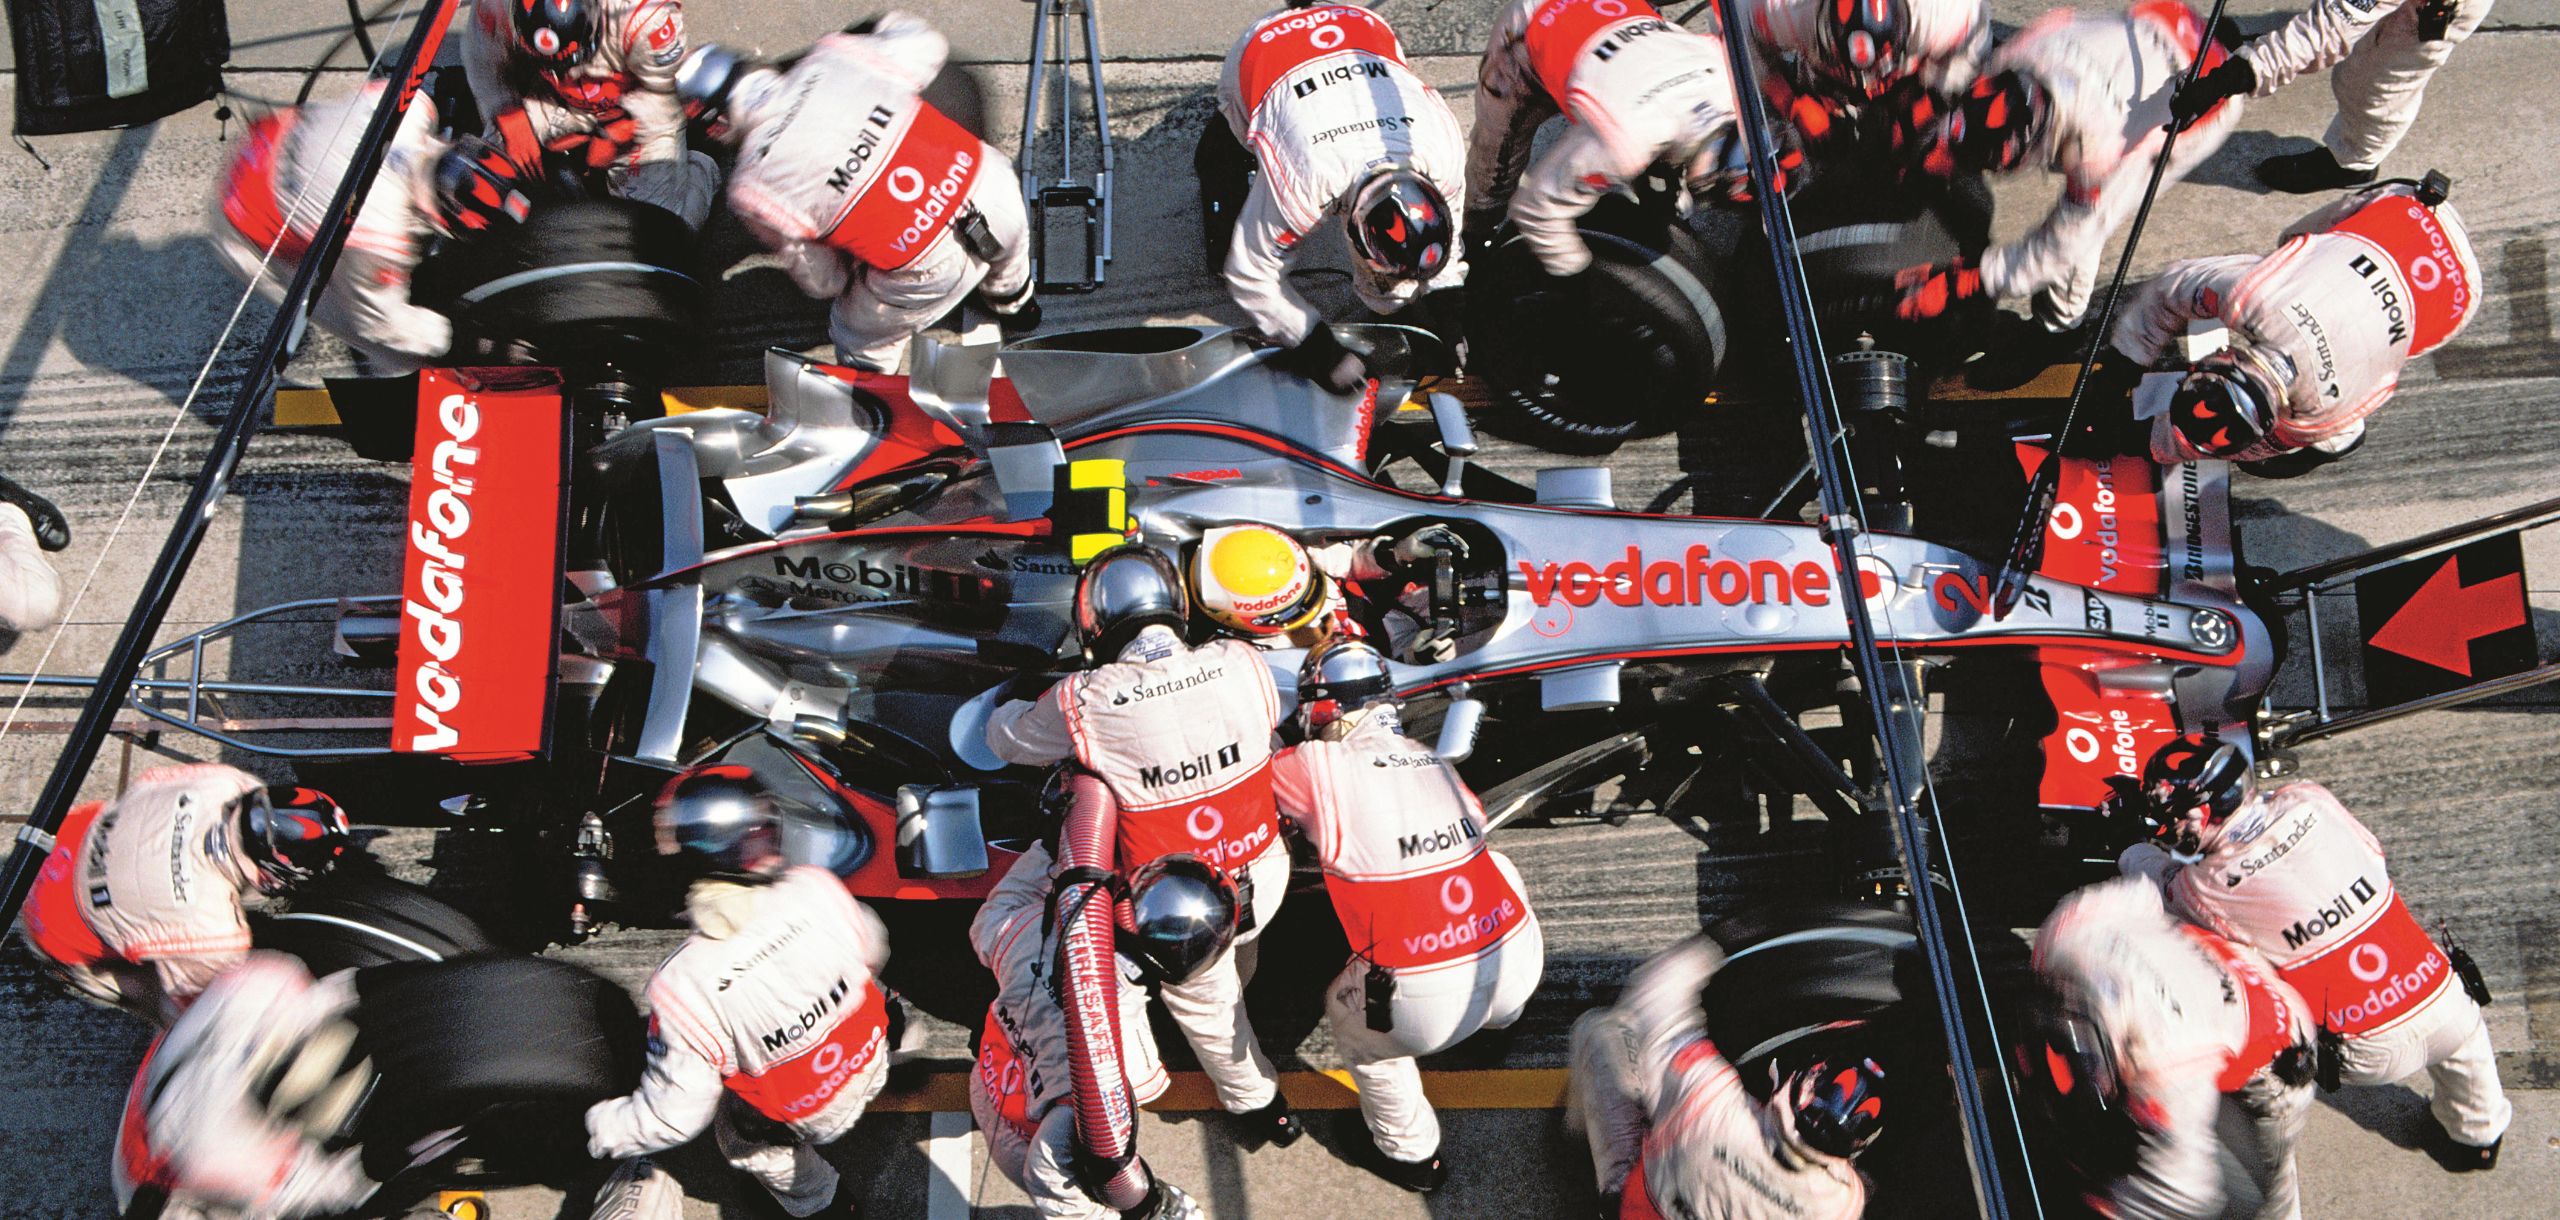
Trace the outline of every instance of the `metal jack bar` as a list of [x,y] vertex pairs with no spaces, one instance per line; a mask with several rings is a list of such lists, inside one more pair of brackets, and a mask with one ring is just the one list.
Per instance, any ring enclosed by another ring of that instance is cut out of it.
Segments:
[[[2011,1216],[2001,1157],[1980,1076],[1986,1062],[1974,1054],[1966,996],[1984,997],[1980,987],[1963,987],[1950,946],[1950,929],[1938,908],[1922,818],[1912,794],[1924,791],[1923,776],[1910,773],[1923,753],[1900,748],[1908,727],[1890,695],[1894,678],[1881,654],[1865,598],[1841,598],[1852,642],[1852,658],[1873,722],[1883,773],[1879,802],[1889,810],[1946,1042],[1981,1214],[1999,1220]],[[1788,324],[1790,353],[1807,420],[1809,452],[1817,468],[1823,532],[1832,549],[1840,589],[1858,588],[1857,554],[1862,530],[1854,480],[1841,447],[1845,434],[1810,301],[1810,293],[1786,198],[1776,186],[1772,137],[1757,81],[1757,66],[1735,0],[1716,0],[1740,123],[1747,142],[1751,185],[1773,256],[1780,305]],[[1964,946],[1965,978],[1978,983],[1982,973],[1966,927],[1952,929]],[[2015,1141],[2017,1164],[2027,1167],[2024,1136],[2002,1090],[2002,1114]],[[2027,1183],[2031,1214],[2042,1215],[2031,1178]],[[1978,1017],[1985,1029],[1993,1028],[1986,998]],[[1997,1053],[1988,1062],[1989,1071],[2003,1071]]]
[[[1036,4],[1019,162],[1030,227],[1034,283],[1042,290],[1092,292],[1104,282],[1106,265],[1112,258],[1114,156],[1099,48],[1097,0],[1031,0]],[[1094,121],[1096,168],[1089,180],[1076,177],[1073,132],[1076,126],[1073,51],[1069,48],[1070,14],[1077,17]],[[1059,157],[1057,176],[1044,184],[1032,161],[1050,95],[1049,74],[1054,66],[1057,76]],[[1053,255],[1049,242],[1053,209],[1070,221],[1081,219],[1082,267],[1060,264],[1073,262]]]
[[0,874],[0,928],[14,921],[53,839],[99,752],[202,541],[213,512],[255,434],[273,383],[301,345],[312,301],[329,276],[396,129],[452,21],[458,0],[429,0],[393,71],[395,82],[369,120],[346,175],[339,184],[245,377],[233,394],[221,426],[101,673]]

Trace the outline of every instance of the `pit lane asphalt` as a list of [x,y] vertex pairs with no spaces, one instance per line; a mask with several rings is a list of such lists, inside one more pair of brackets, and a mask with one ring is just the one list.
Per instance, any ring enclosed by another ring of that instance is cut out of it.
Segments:
[[[2348,1090],[2318,1108],[2303,1156],[2307,1214],[2543,1216],[2560,1178],[2560,918],[2551,913],[2560,829],[2560,756],[2548,699],[2529,706],[2432,714],[2305,749],[2303,765],[2362,812],[2392,848],[2395,875],[2421,918],[2459,930],[2501,997],[2488,1014],[2520,1112],[2501,1170],[2485,1177],[2445,1178],[2412,1145],[2427,1120],[2409,1088]],[[2545,236],[2560,209],[2548,159],[2560,133],[2547,102],[2560,2],[2509,0],[2437,80],[2418,129],[2391,169],[2447,168],[2491,281],[2481,317],[2453,349],[2416,365],[2363,455],[2306,481],[2239,483],[2241,525],[2254,562],[2292,567],[2560,492],[2560,423],[2542,406],[2560,386],[2560,344],[2551,331]],[[21,271],[0,284],[8,345],[0,364],[0,467],[61,499],[79,537],[58,565],[75,585],[87,571],[235,294],[203,238],[206,199],[224,154],[208,107],[144,130],[42,141],[50,172],[20,158],[0,179],[0,224]],[[1467,1048],[1444,1067],[1555,1068],[1571,1014],[1610,995],[1630,965],[1713,914],[1827,884],[1814,814],[1774,822],[1666,820],[1504,831],[1550,936],[1550,977],[1509,1045]],[[1050,302],[1051,326],[1237,317],[1199,267],[1188,163],[1221,51],[1255,6],[1222,1],[1160,12],[1105,6],[1115,133],[1121,141],[1119,258],[1105,292]],[[1143,1140],[1149,1159],[1227,1216],[1550,1216],[1580,1208],[1585,1163],[1544,1110],[1445,1113],[1457,1180],[1426,1204],[1343,1163],[1366,1142],[1351,1114],[1327,1113],[1298,1148],[1244,1154],[1199,1115],[1150,1116]],[[401,473],[356,462],[323,438],[276,433],[259,440],[170,620],[170,635],[287,598],[395,589]],[[14,1215],[104,1216],[104,1161],[118,1103],[145,1040],[133,1024],[40,995],[14,950],[0,973],[0,1193]],[[2319,82],[2252,106],[2230,148],[2162,202],[2138,263],[2146,271],[2174,257],[2262,249],[2308,202],[2257,193],[2247,165],[2319,132],[2331,103]],[[210,434],[208,414],[247,356],[235,345],[188,419],[49,667],[69,673],[97,664]],[[823,307],[799,299],[731,226],[712,235],[726,278],[700,381],[748,381],[760,346],[821,343]],[[876,1215],[962,1215],[928,1200],[928,1155],[933,1119],[884,1113],[838,1147]],[[288,97],[335,6],[302,0],[233,14],[244,64],[235,86],[255,98]],[[926,5],[985,79],[1000,141],[1018,117],[1024,6]],[[1384,9],[1462,116],[1490,4],[1404,5]],[[692,11],[695,36],[788,46],[845,18],[832,7],[762,1]],[[1277,953],[1254,998],[1265,1036],[1286,1067],[1335,1067],[1306,993],[1285,994],[1287,955]],[[1993,841],[1965,860],[1976,919],[1989,929],[2033,924],[2053,890],[2012,873],[2018,853]],[[1613,459],[1620,503],[1637,507],[1689,467],[1730,471],[1733,459],[1704,427],[1684,443],[1650,441]],[[288,680],[329,678],[322,626],[212,650],[216,670]],[[0,809],[23,810],[41,784],[61,737],[23,724],[0,740]],[[570,954],[635,983],[673,938],[666,932],[615,932]],[[88,785],[103,797],[133,768],[208,754],[202,741],[165,735],[153,747],[112,747]],[[2560,639],[2560,551],[2547,536],[2528,548],[2538,628],[2549,651]],[[1027,1214],[981,1156],[948,1174],[993,1215]],[[2031,175],[2001,188],[2003,232],[2023,228],[2056,187]],[[735,1197],[715,1159],[696,1149],[671,1162],[699,1199]],[[398,830],[379,847],[414,870],[468,854]],[[343,352],[319,343],[291,374],[301,385],[342,364]],[[555,1205],[538,1192],[511,1192],[501,1216],[548,1215]],[[1496,444],[1493,460],[1515,473],[1559,461]],[[31,668],[48,641],[36,637],[0,658],[0,668]],[[21,719],[67,722],[72,703],[38,698]],[[962,1031],[941,1024],[933,1044],[955,1066]],[[2236,5],[2254,30],[2278,5]],[[2034,8],[2005,2],[1994,9],[2013,26]],[[1903,1198],[1909,1215],[1961,1211]]]

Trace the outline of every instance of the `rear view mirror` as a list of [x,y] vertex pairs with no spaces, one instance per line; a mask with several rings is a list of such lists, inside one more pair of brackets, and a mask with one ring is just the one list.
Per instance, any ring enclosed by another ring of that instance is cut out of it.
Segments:
[[900,876],[916,879],[954,879],[979,876],[989,869],[989,857],[982,827],[979,794],[975,787],[908,785],[898,788],[896,803],[896,863]]

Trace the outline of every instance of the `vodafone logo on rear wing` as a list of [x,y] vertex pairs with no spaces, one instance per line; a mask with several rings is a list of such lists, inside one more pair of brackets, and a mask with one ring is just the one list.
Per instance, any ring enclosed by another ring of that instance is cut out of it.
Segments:
[[556,665],[564,422],[557,380],[545,373],[530,384],[525,370],[432,370],[422,373],[407,530],[402,629],[392,737],[394,751],[487,762],[536,756],[545,748],[552,680]]

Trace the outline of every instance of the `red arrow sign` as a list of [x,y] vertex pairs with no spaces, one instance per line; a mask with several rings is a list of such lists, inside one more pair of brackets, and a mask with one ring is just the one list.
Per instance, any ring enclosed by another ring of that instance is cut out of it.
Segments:
[[2511,572],[2474,585],[2462,585],[2457,570],[2459,557],[2448,555],[2442,565],[2368,641],[2371,646],[2468,677],[2472,674],[2469,645],[2473,639],[2524,625],[2528,617],[2520,574]]

